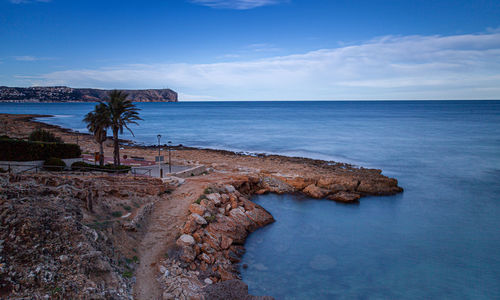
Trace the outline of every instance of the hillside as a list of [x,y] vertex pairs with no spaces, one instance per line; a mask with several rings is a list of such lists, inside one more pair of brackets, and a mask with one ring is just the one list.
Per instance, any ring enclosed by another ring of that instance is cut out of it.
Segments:
[[[72,88],[64,86],[46,87],[31,87],[27,88],[15,87],[8,87],[2,86],[0,89],[0,101],[11,102],[96,102],[105,99],[110,90],[95,89],[87,88]],[[147,89],[145,90],[123,90],[129,94],[129,99],[135,102],[178,102],[178,96],[176,92],[170,89]]]

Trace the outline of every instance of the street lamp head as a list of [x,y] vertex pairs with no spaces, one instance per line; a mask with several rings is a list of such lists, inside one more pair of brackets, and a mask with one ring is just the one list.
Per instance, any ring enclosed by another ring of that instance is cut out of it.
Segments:
[[159,133],[157,136],[158,140],[161,139],[161,135]]
[[168,141],[168,144],[171,144],[172,142],[173,141]]

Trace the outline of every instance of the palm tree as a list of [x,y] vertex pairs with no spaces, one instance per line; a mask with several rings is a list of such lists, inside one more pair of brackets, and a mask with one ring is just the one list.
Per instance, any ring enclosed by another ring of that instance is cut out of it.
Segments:
[[103,143],[107,138],[107,129],[111,126],[110,115],[106,105],[102,103],[100,103],[95,106],[94,110],[90,112],[85,116],[83,120],[87,125],[88,130],[94,135],[95,141],[99,144],[100,148],[99,164],[102,166],[104,165],[104,154]]
[[130,124],[139,124],[135,121],[141,120],[138,112],[140,109],[135,106],[132,101],[127,99],[128,95],[122,91],[114,90],[109,93],[106,103],[101,103],[107,107],[109,114],[110,126],[113,132],[114,150],[114,165],[119,167],[120,163],[119,146],[118,133],[123,134],[123,128],[126,128],[134,136],[133,131],[127,126]]

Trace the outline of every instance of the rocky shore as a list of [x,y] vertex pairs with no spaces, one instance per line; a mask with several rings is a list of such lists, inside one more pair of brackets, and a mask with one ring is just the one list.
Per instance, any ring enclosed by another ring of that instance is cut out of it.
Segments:
[[[397,180],[381,175],[381,170],[360,168],[341,163],[273,155],[246,155],[225,151],[176,147],[172,157],[173,163],[180,165],[207,165],[207,173],[184,180],[168,178],[163,181],[145,178],[71,175],[24,175],[20,177],[3,175],[2,192],[2,206],[27,205],[30,209],[18,216],[18,220],[30,219],[28,211],[45,211],[37,199],[47,199],[41,203],[50,203],[59,215],[45,219],[49,226],[64,225],[75,229],[63,231],[72,232],[73,245],[87,242],[89,250],[107,264],[104,272],[100,266],[72,268],[72,272],[86,280],[79,281],[73,290],[62,281],[56,281],[64,296],[87,297],[86,291],[95,291],[92,297],[107,299],[210,299],[232,298],[237,299],[255,299],[260,298],[248,295],[248,287],[239,280],[238,264],[244,252],[244,242],[249,233],[274,221],[273,217],[264,209],[250,200],[253,195],[268,193],[303,193],[312,197],[347,203],[357,203],[361,197],[372,195],[391,195],[402,192]],[[16,233],[10,238],[10,234],[0,238],[3,246],[2,258],[14,256],[9,262],[1,262],[3,270],[14,271],[5,281],[2,273],[0,298],[6,295],[23,296],[18,292],[23,290],[43,296],[49,294],[51,285],[38,280],[35,285],[26,283],[30,273],[18,271],[45,264],[18,259],[11,253],[19,246]],[[25,137],[35,128],[44,128],[70,142],[78,141],[83,150],[91,153],[98,149],[91,136],[76,133],[54,126],[32,121],[33,115],[14,115],[0,114],[0,125],[10,137]],[[55,274],[63,274],[62,278],[68,278],[59,258],[62,254],[72,258],[71,263],[83,264],[85,254],[73,246],[48,253],[45,258]],[[157,149],[137,146],[128,143],[123,145],[122,154],[153,159]],[[37,193],[24,195],[19,191],[28,189],[22,185],[30,183]],[[9,223],[1,224],[11,232],[22,230]],[[32,244],[41,243],[38,247],[45,248],[44,243],[33,238]],[[107,155],[112,153],[109,140],[105,149]],[[68,210],[73,213],[67,222]],[[112,225],[101,228],[102,223],[109,225],[110,220]],[[96,229],[88,226],[97,222]],[[124,214],[117,217],[119,209]],[[89,197],[93,205],[89,208]]]

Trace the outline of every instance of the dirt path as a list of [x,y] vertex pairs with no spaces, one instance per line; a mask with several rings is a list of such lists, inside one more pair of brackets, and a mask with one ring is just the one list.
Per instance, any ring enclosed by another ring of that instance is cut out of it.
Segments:
[[189,205],[195,201],[203,192],[203,191],[210,183],[224,180],[220,176],[214,175],[187,179],[185,183],[173,191],[173,192],[168,198],[164,198],[157,203],[150,218],[148,230],[141,243],[139,250],[140,258],[140,262],[136,272],[136,281],[134,289],[134,298],[142,300],[157,299],[161,299],[162,291],[156,278],[158,274],[157,267],[157,263],[164,256],[168,249],[174,245],[180,228],[183,224],[188,213]]

